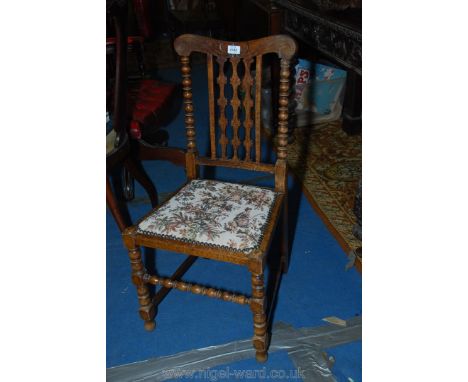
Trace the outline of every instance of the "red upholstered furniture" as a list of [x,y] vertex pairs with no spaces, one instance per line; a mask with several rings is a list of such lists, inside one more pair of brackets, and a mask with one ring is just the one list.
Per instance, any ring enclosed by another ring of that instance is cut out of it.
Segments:
[[[181,166],[185,165],[183,151],[176,149],[166,149],[160,156],[157,150],[160,146],[166,146],[168,141],[168,133],[158,129],[169,120],[177,86],[176,84],[145,78],[145,70],[143,54],[144,48],[143,44],[144,40],[141,36],[126,36],[126,50],[137,54],[139,70],[139,75],[131,80],[127,78],[125,89],[120,91],[126,92],[126,107],[127,123],[126,128],[133,141],[133,155],[137,160],[140,155],[145,155],[145,159],[162,159],[171,161]],[[117,75],[117,68],[114,64],[117,46],[119,42],[119,37],[106,37],[107,54],[111,57],[108,61],[108,76],[113,77]],[[129,172],[128,167],[123,168],[123,187],[125,198],[130,201],[134,196],[133,178]],[[140,145],[144,145],[143,149],[139,149]],[[129,77],[127,72],[124,76]]]
[[[130,119],[129,128],[130,134],[132,138],[137,140],[144,139],[144,130],[153,131],[160,127],[167,119],[168,113],[174,100],[174,95],[177,88],[176,84],[164,82],[157,80],[144,78],[145,71],[142,52],[143,52],[143,38],[136,36],[131,36],[127,38],[128,51],[137,51],[141,77],[128,81],[128,98],[127,111]],[[108,54],[114,54],[113,50],[117,41],[116,37],[106,37],[106,45],[109,49]],[[109,70],[116,72],[112,64]],[[112,63],[111,59],[108,63]]]
[[128,108],[131,120],[130,125],[130,133],[133,139],[142,139],[142,129],[146,126],[158,127],[163,122],[173,100],[176,88],[175,84],[162,82],[157,80],[145,79],[129,83],[128,100]]

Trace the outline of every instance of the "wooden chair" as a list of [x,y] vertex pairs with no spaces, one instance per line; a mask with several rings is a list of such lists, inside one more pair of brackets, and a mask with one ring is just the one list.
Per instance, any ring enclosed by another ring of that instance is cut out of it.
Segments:
[[[186,166],[188,181],[177,193],[162,205],[154,209],[133,226],[124,231],[123,240],[129,252],[132,271],[132,280],[136,287],[140,306],[139,313],[148,331],[155,329],[155,309],[170,289],[177,289],[250,306],[253,313],[254,329],[253,345],[256,350],[256,359],[260,362],[266,361],[269,341],[264,280],[264,270],[267,255],[277,223],[281,221],[281,261],[283,273],[288,268],[287,216],[287,148],[289,89],[290,78],[289,63],[297,49],[295,41],[289,36],[277,35],[246,42],[226,42],[200,36],[185,34],[175,40],[175,50],[181,58],[181,67],[187,141]],[[261,130],[260,121],[262,56],[269,53],[276,53],[281,59],[280,67],[278,146],[276,164],[261,163]],[[179,279],[197,257],[233,263],[247,267],[251,274],[252,296],[245,296],[200,285],[186,283]],[[200,52],[207,55],[208,74],[210,137],[210,157],[199,157],[196,145],[191,73],[189,58],[192,52]],[[275,189],[199,179],[199,166],[217,166],[272,173],[275,178]],[[188,254],[188,258],[169,279],[149,274],[142,263],[140,246]],[[215,62],[221,68],[216,79],[219,89],[219,96],[216,102],[219,107],[219,120],[216,124],[215,103]],[[151,299],[149,292],[149,284],[162,286],[161,290]],[[229,101],[224,90],[227,82],[233,87],[233,96]],[[225,64],[233,69],[229,82],[224,73]],[[226,111],[226,106],[232,106],[232,119]],[[251,67],[256,67],[253,77]],[[232,138],[229,132],[232,127]]]

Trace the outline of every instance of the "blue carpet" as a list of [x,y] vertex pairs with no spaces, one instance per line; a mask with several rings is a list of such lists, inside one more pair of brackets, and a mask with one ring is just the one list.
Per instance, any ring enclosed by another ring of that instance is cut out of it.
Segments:
[[[171,292],[160,306],[156,321],[157,329],[150,333],[145,331],[138,313],[138,305],[135,289],[130,279],[130,265],[117,226],[107,210],[107,367],[115,366],[202,347],[248,338],[252,336],[252,316],[249,307],[238,305],[178,291]],[[337,316],[345,319],[361,314],[361,278],[354,268],[346,273],[345,268],[347,260],[342,250],[300,191],[300,187],[289,178],[291,204],[290,211],[293,231],[291,260],[289,272],[282,279],[274,320],[287,322],[296,328],[323,325],[322,317]],[[239,266],[199,258],[183,278],[188,281],[195,281],[221,288],[250,294],[250,278],[247,269]],[[208,133],[206,74],[203,66],[196,66],[193,70],[193,82],[198,148],[203,155],[208,146]],[[333,371],[340,381],[351,377],[354,381],[361,380],[361,342],[356,342],[326,350],[337,359]],[[144,167],[162,195],[173,192],[185,182],[184,169],[165,162],[146,161]],[[261,185],[273,185],[273,179],[260,173],[248,173],[244,171],[223,169],[217,170],[216,177],[221,180],[251,182]],[[155,266],[160,275],[169,276],[186,256],[165,251],[156,251]],[[149,211],[150,206],[145,191],[136,182],[136,199],[128,205],[129,213],[134,221]],[[170,134],[169,146],[184,147],[186,143],[182,110],[167,129]],[[293,365],[285,353],[272,353],[264,367],[268,369],[294,369]],[[161,79],[179,82],[180,76],[178,69],[168,69],[157,73]],[[231,369],[255,369],[262,368],[253,359],[230,365]]]
[[361,376],[362,372],[361,368],[362,362],[362,341],[356,341],[325,350],[328,356],[333,356],[335,360],[335,366],[331,369],[339,382],[349,382],[349,377],[355,382],[363,380]]

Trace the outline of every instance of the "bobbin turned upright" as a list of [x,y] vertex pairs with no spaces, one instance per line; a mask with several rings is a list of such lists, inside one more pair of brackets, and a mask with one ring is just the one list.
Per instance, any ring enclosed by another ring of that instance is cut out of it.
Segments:
[[[281,268],[284,273],[288,265],[287,219],[287,169],[288,117],[290,73],[289,64],[297,49],[295,41],[287,35],[277,35],[245,42],[228,42],[195,35],[181,35],[174,42],[175,51],[180,55],[187,143],[186,163],[187,183],[164,204],[152,210],[135,225],[124,232],[124,241],[129,251],[132,269],[132,279],[137,288],[141,316],[145,322],[145,328],[151,331],[154,327],[155,308],[169,291],[175,289],[250,306],[253,316],[254,331],[253,342],[257,361],[266,362],[269,343],[268,320],[272,317],[266,309],[264,270],[273,235],[279,222],[281,227]],[[278,108],[278,135],[277,158],[274,164],[262,162],[261,143],[261,103],[262,61],[264,54],[276,53],[280,59],[280,78]],[[185,282],[179,279],[198,257],[233,263],[247,267],[251,275],[252,296],[245,296],[200,285]],[[192,52],[204,53],[207,57],[208,75],[210,154],[205,157],[199,155],[196,143],[195,125],[190,58]],[[218,166],[270,173],[274,175],[275,185],[272,189],[254,186],[199,179],[199,166]],[[163,249],[190,255],[172,276],[168,278],[148,274],[141,261],[140,246]],[[148,284],[158,285],[163,288],[150,300]]]

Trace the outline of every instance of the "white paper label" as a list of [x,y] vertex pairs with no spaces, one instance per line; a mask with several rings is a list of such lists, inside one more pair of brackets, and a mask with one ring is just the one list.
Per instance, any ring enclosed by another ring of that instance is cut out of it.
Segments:
[[240,46],[234,45],[228,45],[228,50],[227,50],[229,54],[240,54]]

